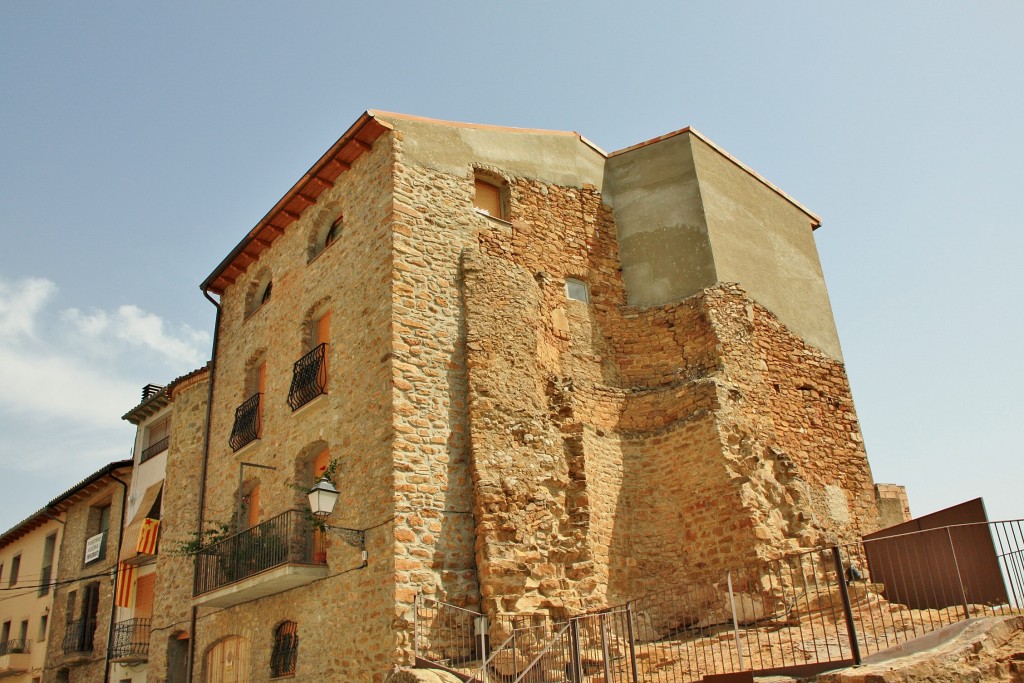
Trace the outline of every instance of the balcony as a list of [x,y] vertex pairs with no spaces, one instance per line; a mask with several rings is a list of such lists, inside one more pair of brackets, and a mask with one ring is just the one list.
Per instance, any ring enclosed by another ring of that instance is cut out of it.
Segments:
[[114,629],[109,651],[111,661],[121,663],[133,663],[144,662],[148,660],[148,654],[151,620],[146,618],[135,618],[118,622],[114,625]]
[[257,393],[241,404],[236,410],[234,422],[229,441],[231,448],[236,452],[253,441],[259,438],[261,430],[261,394]]
[[29,641],[23,639],[0,642],[0,677],[12,676],[24,673],[30,669]]
[[93,650],[93,643],[96,624],[95,619],[87,619],[83,618],[66,623],[65,633],[62,645],[62,651],[66,658],[91,657]]
[[321,343],[293,364],[293,377],[289,391],[288,402],[293,411],[308,403],[318,396],[325,393],[327,382],[326,343]]
[[327,563],[314,561],[314,528],[309,519],[309,513],[299,510],[291,510],[247,530],[201,549],[196,555],[194,583],[194,605],[199,606],[227,607],[281,592],[326,577],[328,572]]
[[169,435],[150,445],[141,452],[140,459],[140,463],[142,463],[161,453],[167,449],[169,444]]

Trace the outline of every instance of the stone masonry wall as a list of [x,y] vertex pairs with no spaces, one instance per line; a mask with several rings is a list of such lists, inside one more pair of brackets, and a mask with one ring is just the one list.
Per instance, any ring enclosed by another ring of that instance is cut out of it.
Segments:
[[208,379],[175,391],[173,396],[172,429],[168,450],[164,484],[161,497],[160,545],[158,549],[151,634],[146,679],[149,683],[164,683],[168,678],[168,647],[170,641],[183,635],[189,638],[194,559],[180,553],[181,545],[192,539],[196,528],[207,401],[209,385]]
[[[302,488],[311,485],[312,458],[326,446],[339,465],[333,479],[342,494],[329,524],[366,531],[367,565],[363,566],[359,550],[328,533],[328,579],[227,609],[201,608],[197,625],[195,671],[201,681],[206,653],[222,638],[240,634],[249,647],[249,681],[269,679],[274,627],[285,620],[296,620],[300,642],[296,677],[301,680],[381,680],[396,659],[394,506],[395,470],[392,456],[391,319],[393,205],[392,200],[393,150],[386,134],[308,208],[222,296],[222,317],[216,359],[205,517],[208,524],[233,520],[240,462],[250,462],[273,467],[277,470],[245,469],[245,487],[260,484],[261,521],[288,510],[307,506]],[[310,349],[311,325],[326,311],[331,311],[328,392],[293,412],[286,402],[294,363]],[[234,454],[228,445],[235,409],[254,392],[253,368],[261,361],[267,363],[261,438]],[[340,237],[317,254],[312,247],[339,215],[344,216]],[[267,276],[274,282],[271,299],[254,311],[246,307]]]
[[[849,537],[875,514],[861,493],[870,479],[842,367],[800,341],[734,285],[719,285],[680,302],[649,309],[627,308],[619,270],[613,215],[594,187],[559,187],[526,178],[507,177],[511,214],[507,223],[472,211],[473,168],[467,164],[465,177],[423,168],[402,168],[397,185],[427,235],[442,229],[449,245],[426,260],[409,244],[423,288],[434,290],[447,304],[459,296],[465,311],[464,322],[434,301],[418,301],[418,322],[442,341],[445,364],[421,365],[415,375],[437,395],[459,400],[463,391],[460,340],[464,334],[476,527],[476,559],[486,613],[537,612],[559,615],[621,601],[694,574],[725,569],[830,538]],[[591,303],[565,300],[564,278],[573,276],[589,283]],[[819,392],[811,395],[793,378],[812,375]],[[462,289],[455,287],[460,257]]]
[[[50,683],[55,681],[59,670],[68,668],[70,683],[99,683],[104,680],[105,663],[114,587],[109,574],[117,566],[119,532],[122,527],[123,487],[106,476],[99,485],[89,488],[90,493],[69,506],[63,513],[65,523],[61,541],[60,561],[55,579],[54,598],[47,641],[47,653],[43,681]],[[68,597],[73,590],[77,595],[73,617],[76,621],[82,616],[82,603],[86,584],[97,583],[99,587],[99,599],[92,651],[82,654],[64,655],[62,645],[67,631]],[[104,558],[85,564],[84,559],[86,540],[97,532],[90,524],[90,517],[96,519],[91,507],[110,504],[110,527]],[[123,468],[113,473],[126,483],[130,477],[130,468]]]

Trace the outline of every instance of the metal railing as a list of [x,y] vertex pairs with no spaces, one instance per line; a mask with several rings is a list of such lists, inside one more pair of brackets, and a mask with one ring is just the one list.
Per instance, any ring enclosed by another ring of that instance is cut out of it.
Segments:
[[148,657],[151,620],[147,618],[134,618],[117,622],[114,627],[113,635],[110,646],[110,659],[116,659],[134,658],[143,659]]
[[233,451],[237,451],[246,445],[259,438],[261,430],[261,393],[256,393],[237,407],[229,443]]
[[12,654],[29,653],[29,641],[26,639],[15,639],[4,642],[0,642],[0,656]]
[[[489,654],[474,672],[449,656],[440,664],[456,669],[470,679],[530,683],[552,681],[580,683],[595,674],[608,683],[689,683],[710,675],[750,671],[804,675],[848,665],[948,625],[973,617],[1020,614],[1024,603],[1024,521],[1007,521],[952,526],[814,550],[701,578],[680,578],[679,583],[617,607],[555,623],[520,624]],[[425,619],[417,602],[416,657],[428,660],[442,654],[469,650],[465,618]],[[456,612],[434,605],[432,613]]]
[[310,518],[308,511],[290,510],[245,531],[200,549],[196,554],[195,562],[194,593],[197,596],[245,579],[262,572],[284,564],[325,564],[314,560],[314,525]]
[[66,623],[65,632],[62,644],[62,653],[67,655],[92,652],[93,648],[96,623],[95,619],[83,618]]
[[325,392],[327,383],[327,371],[326,354],[328,345],[322,342],[293,364],[293,376],[288,396],[288,403],[293,411],[304,405]]
[[140,456],[140,463],[145,462],[155,456],[168,449],[170,436],[168,436],[150,445],[143,450]]
[[472,674],[478,671],[487,651],[487,634],[486,621],[481,613],[446,603],[418,594],[415,599],[414,618],[414,654],[417,659],[436,667],[462,674]]

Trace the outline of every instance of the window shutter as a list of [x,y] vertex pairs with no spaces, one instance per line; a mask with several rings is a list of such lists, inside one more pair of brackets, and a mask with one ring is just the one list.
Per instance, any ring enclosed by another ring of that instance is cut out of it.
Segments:
[[503,218],[500,188],[483,180],[477,179],[475,182],[475,197],[474,206],[478,209],[485,212],[489,215],[496,218]]
[[152,614],[154,594],[155,572],[138,578],[136,584],[136,593],[134,615],[135,618],[151,618]]

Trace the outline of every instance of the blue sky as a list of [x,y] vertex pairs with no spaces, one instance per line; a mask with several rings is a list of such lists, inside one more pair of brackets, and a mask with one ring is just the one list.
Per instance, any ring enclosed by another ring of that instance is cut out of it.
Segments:
[[165,382],[201,364],[209,353],[214,311],[197,286],[237,242],[364,109],[374,108],[460,121],[578,131],[609,151],[691,124],[824,218],[816,235],[875,480],[906,484],[916,514],[983,495],[992,518],[1022,517],[1018,431],[1024,421],[1020,258],[1024,255],[1019,202],[1024,152],[1024,4],[1017,2],[754,2],[584,3],[92,2],[0,3],[0,520],[3,530],[108,461],[129,457],[134,433],[119,417],[138,402],[142,384]]

